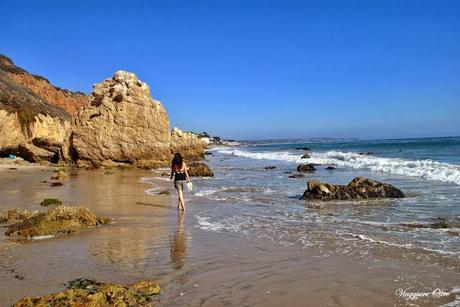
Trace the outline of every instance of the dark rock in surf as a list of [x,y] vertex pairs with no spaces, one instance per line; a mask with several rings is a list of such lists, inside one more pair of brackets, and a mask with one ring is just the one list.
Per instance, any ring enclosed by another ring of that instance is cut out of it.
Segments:
[[403,223],[399,225],[412,228],[426,228],[439,229],[460,228],[460,221],[444,218],[439,217],[435,219],[433,223],[428,223],[424,224],[420,223]]
[[214,175],[209,166],[202,162],[191,162],[188,166],[188,172],[189,176],[194,177],[213,177]]
[[329,166],[324,169],[328,170],[332,170],[336,169],[336,168],[332,166]]
[[375,155],[375,153],[373,152],[359,152],[359,155]]
[[347,186],[339,185],[334,185],[314,180],[308,181],[307,186],[307,190],[303,193],[302,199],[309,200],[321,200],[325,201],[332,200],[370,199],[375,198],[404,198],[405,196],[402,191],[391,185],[383,183],[370,179],[362,177],[355,177]]
[[276,166],[268,166],[263,169],[267,170],[272,170],[276,169]]
[[301,158],[302,159],[306,159],[311,158],[309,154],[305,153],[307,154],[302,155]]
[[287,176],[290,178],[304,178],[305,176],[306,175],[299,173],[294,174]]
[[296,150],[300,150],[311,151],[311,149],[307,147],[299,147],[297,148],[296,149]]
[[302,172],[311,172],[316,170],[316,169],[312,163],[307,163],[309,164],[302,164],[297,167],[297,171]]

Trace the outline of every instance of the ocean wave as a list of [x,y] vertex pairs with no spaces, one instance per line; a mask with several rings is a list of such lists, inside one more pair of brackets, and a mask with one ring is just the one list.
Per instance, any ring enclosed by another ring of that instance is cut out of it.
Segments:
[[429,160],[408,160],[397,158],[391,158],[363,155],[353,152],[329,151],[322,153],[311,153],[309,159],[301,159],[299,154],[295,154],[288,151],[266,152],[251,152],[238,149],[219,150],[220,153],[227,154],[255,159],[259,159],[300,163],[306,162],[327,165],[334,165],[359,169],[367,169],[373,171],[405,176],[416,177],[427,180],[454,183],[460,185],[460,166]]

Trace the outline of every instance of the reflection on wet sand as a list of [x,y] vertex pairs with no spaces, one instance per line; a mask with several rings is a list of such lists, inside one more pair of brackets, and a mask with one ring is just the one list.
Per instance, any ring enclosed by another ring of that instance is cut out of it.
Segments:
[[163,219],[157,219],[153,222],[148,218],[144,219],[128,220],[119,221],[120,225],[115,224],[105,229],[101,228],[95,239],[88,246],[90,253],[98,262],[108,264],[114,265],[122,269],[131,270],[147,266],[147,262],[153,257],[157,246],[161,246],[165,243],[163,238],[166,234],[166,226]]
[[178,211],[177,224],[176,231],[174,237],[170,241],[170,253],[172,265],[174,269],[181,269],[185,265],[185,261],[187,254],[187,245],[186,238],[184,234],[183,224],[184,220],[184,211]]

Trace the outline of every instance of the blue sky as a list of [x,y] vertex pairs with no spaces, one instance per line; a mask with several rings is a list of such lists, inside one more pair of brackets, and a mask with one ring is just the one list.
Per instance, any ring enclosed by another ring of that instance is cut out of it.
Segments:
[[172,125],[186,130],[205,131],[228,138],[249,139],[299,137],[338,137],[387,138],[460,135],[460,1],[432,0],[303,1],[221,0],[199,1],[42,1],[0,0],[2,23],[0,30],[0,52],[12,58],[16,64],[32,72],[46,77],[56,86],[90,93],[93,84],[101,81],[120,69],[134,72],[151,87],[152,96],[165,104]]

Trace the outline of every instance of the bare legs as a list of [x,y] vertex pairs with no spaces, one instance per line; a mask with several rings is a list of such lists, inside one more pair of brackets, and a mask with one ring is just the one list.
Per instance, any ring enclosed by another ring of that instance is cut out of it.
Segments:
[[179,189],[177,190],[178,192],[178,209],[182,211],[185,211],[185,204],[184,199],[183,190]]

